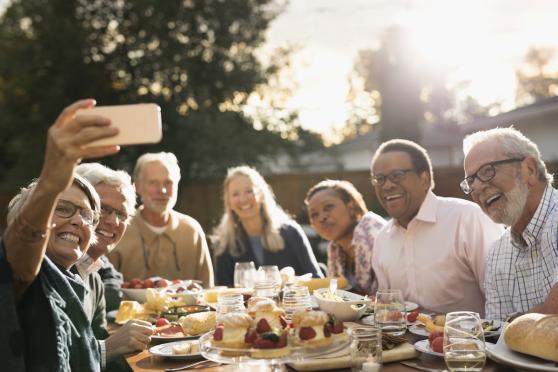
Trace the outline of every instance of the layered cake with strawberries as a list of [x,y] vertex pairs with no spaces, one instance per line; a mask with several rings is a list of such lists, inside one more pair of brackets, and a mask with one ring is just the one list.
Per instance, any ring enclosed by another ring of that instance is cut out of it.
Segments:
[[292,320],[293,334],[294,332],[293,342],[298,345],[303,346],[325,346],[332,343],[330,318],[328,314],[322,311],[317,311],[311,310],[309,311],[300,311],[293,314]]
[[219,323],[216,327],[213,336],[213,341],[216,346],[220,347],[242,349],[250,347],[250,345],[245,340],[249,329],[252,328],[253,320],[247,313],[241,312],[232,312],[223,315],[219,320]]

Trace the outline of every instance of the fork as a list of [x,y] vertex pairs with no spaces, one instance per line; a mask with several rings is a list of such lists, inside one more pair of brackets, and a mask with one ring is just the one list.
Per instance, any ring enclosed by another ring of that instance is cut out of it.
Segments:
[[409,361],[400,361],[400,363],[404,365],[418,370],[430,372],[448,372],[447,370],[443,369],[439,369],[426,367],[422,366],[415,362]]
[[167,368],[166,367],[165,372],[175,372],[185,370],[195,366],[200,365],[204,363],[211,361],[209,360],[203,360],[198,362],[187,364],[187,365],[175,368]]

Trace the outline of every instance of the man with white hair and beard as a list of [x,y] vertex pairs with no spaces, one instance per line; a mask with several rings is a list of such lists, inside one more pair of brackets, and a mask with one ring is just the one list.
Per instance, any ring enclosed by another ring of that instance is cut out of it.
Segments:
[[502,319],[522,312],[558,313],[558,191],[552,187],[553,176],[548,173],[537,146],[520,132],[512,128],[497,128],[475,133],[465,138],[463,145],[465,157],[464,163],[465,177],[460,186],[465,194],[470,194],[472,198],[493,221],[510,226],[491,249],[487,262],[485,287],[486,301],[486,317],[490,319]]

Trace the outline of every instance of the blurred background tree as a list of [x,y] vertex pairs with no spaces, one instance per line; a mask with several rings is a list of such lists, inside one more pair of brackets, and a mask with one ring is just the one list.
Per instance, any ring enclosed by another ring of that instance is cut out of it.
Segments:
[[[138,155],[146,151],[172,151],[178,156],[185,178],[220,176],[227,167],[241,163],[259,165],[272,156],[283,154],[294,156],[302,149],[320,147],[321,143],[318,137],[301,129],[295,112],[286,111],[280,98],[269,100],[262,99],[271,84],[277,84],[277,77],[288,67],[289,49],[278,50],[266,65],[257,57],[257,50],[265,40],[265,33],[270,23],[284,9],[285,1],[263,0],[162,0],[11,0],[0,21],[0,180],[4,188],[20,185],[39,174],[46,131],[62,108],[79,98],[95,97],[99,105],[154,102],[161,106],[163,118],[163,140],[159,145],[125,147],[119,155],[103,160],[111,166],[130,169]],[[251,111],[251,102],[258,99],[262,108]]]
[[516,97],[516,103],[520,106],[558,95],[558,71],[552,68],[551,63],[555,53],[555,49],[548,47],[531,47],[524,56],[523,63],[516,71],[517,86]]

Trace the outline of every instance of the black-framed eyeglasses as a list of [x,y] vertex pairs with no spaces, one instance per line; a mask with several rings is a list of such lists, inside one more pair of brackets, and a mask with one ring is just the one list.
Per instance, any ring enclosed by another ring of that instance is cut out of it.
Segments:
[[101,218],[105,218],[108,217],[114,213],[116,214],[116,218],[118,219],[119,223],[126,223],[129,217],[130,216],[126,213],[122,211],[105,204],[101,204]]
[[387,175],[382,174],[372,175],[371,178],[371,182],[373,186],[382,186],[385,182],[387,178],[393,183],[398,184],[403,181],[405,177],[407,172],[415,172],[415,169],[398,169],[400,170],[395,170],[391,172]]
[[65,218],[72,218],[79,210],[79,213],[84,222],[91,226],[96,226],[99,221],[99,215],[94,211],[88,208],[83,208],[78,206],[71,202],[66,200],[60,199],[57,203],[54,212],[58,217]]
[[511,158],[509,159],[500,160],[487,163],[482,166],[473,174],[467,177],[461,181],[460,186],[463,192],[468,196],[473,190],[472,186],[476,178],[483,182],[488,182],[494,178],[496,173],[496,166],[509,163],[520,162],[526,158]]

